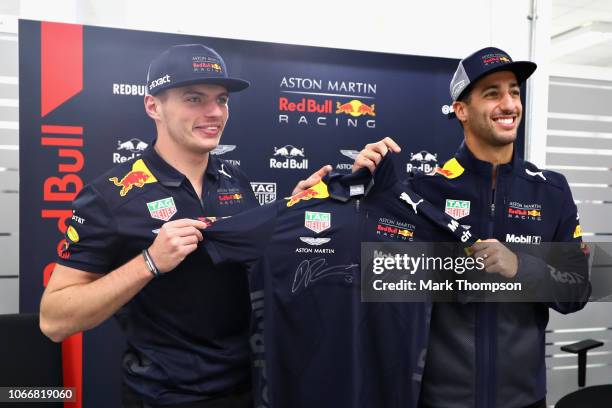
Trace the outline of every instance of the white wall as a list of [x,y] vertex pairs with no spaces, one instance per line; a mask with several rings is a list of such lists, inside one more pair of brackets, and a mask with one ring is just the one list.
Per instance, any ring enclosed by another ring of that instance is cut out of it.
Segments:
[[530,0],[507,2],[492,0],[475,0],[460,2],[451,0],[423,1],[404,1],[380,0],[376,2],[357,0],[352,2],[313,0],[305,2],[291,2],[275,0],[263,2],[180,0],[172,2],[152,0],[21,0],[21,18],[58,21],[155,31],[174,32],[219,37],[406,54],[461,58],[483,46],[494,45],[506,50],[516,59],[529,57],[529,41],[528,18]]

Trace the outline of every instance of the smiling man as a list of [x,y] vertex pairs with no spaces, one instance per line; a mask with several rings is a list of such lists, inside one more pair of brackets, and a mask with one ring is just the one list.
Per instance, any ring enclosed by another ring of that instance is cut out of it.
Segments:
[[[474,256],[485,258],[485,271],[501,281],[516,282],[545,294],[545,301],[529,303],[482,303],[474,302],[438,303],[434,304],[419,408],[546,408],[546,369],[544,359],[545,328],[548,321],[548,307],[567,314],[585,306],[590,290],[586,268],[571,282],[559,278],[544,260],[521,252],[512,252],[503,242],[514,242],[514,237],[533,237],[532,244],[543,242],[581,242],[577,211],[567,182],[561,174],[539,169],[534,165],[521,159],[514,146],[523,113],[520,86],[536,69],[536,64],[526,61],[513,62],[510,56],[502,50],[490,47],[477,51],[460,62],[450,84],[454,112],[463,129],[464,141],[453,158],[432,176],[416,175],[412,185],[424,198],[440,208],[444,208],[474,235],[484,239],[473,245]],[[454,212],[452,206],[461,203],[462,213]]]
[[[412,188],[433,205],[444,210],[474,236],[484,239],[473,245],[474,256],[485,258],[485,271],[493,278],[505,282],[519,282],[529,290],[537,289],[541,302],[489,303],[462,301],[451,303],[433,303],[428,346],[418,408],[546,408],[545,330],[548,320],[548,307],[565,314],[582,309],[591,293],[585,258],[579,255],[578,269],[559,271],[542,259],[528,254],[528,249],[513,253],[504,243],[528,242],[530,246],[550,242],[577,243],[576,249],[581,241],[581,231],[576,207],[566,179],[559,173],[538,169],[535,165],[521,159],[514,147],[523,113],[519,87],[536,70],[536,64],[528,61],[513,61],[507,53],[497,48],[489,47],[480,50],[460,61],[450,84],[454,112],[463,130],[464,140],[455,155],[432,175],[417,173],[409,181]],[[387,152],[400,150],[394,141],[388,138],[365,147],[356,158],[353,171],[367,166],[372,172]],[[574,267],[568,263],[558,267]]]
[[[228,95],[249,87],[248,81],[229,76],[223,59],[216,51],[199,44],[171,46],[150,63],[147,78],[148,93],[144,99],[145,112],[156,123],[156,141],[136,160],[119,165],[84,187],[73,204],[74,214],[67,228],[65,247],[42,298],[40,312],[41,330],[53,340],[60,341],[74,333],[93,328],[114,314],[126,336],[128,347],[123,359],[123,407],[240,408],[251,406],[251,395],[248,335],[250,309],[247,276],[231,267],[214,267],[204,251],[198,249],[205,217],[229,217],[259,204],[245,175],[237,167],[209,153],[218,145],[229,116]],[[331,168],[326,166],[296,186],[296,191],[315,185]]]

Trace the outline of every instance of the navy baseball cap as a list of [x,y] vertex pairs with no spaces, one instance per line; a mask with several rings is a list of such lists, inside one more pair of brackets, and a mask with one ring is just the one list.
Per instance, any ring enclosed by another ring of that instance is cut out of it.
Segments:
[[513,61],[511,57],[503,50],[493,47],[488,47],[480,50],[461,60],[454,74],[450,84],[450,92],[452,100],[456,101],[463,95],[470,90],[474,83],[483,77],[492,73],[500,71],[512,71],[515,75],[520,85],[522,83],[533,74],[537,67],[535,63],[528,61]]
[[216,51],[201,44],[185,44],[173,46],[164,51],[150,63],[147,75],[147,90],[149,94],[154,95],[166,89],[202,83],[224,86],[229,92],[237,92],[245,89],[251,84],[246,80],[230,77],[223,59]]

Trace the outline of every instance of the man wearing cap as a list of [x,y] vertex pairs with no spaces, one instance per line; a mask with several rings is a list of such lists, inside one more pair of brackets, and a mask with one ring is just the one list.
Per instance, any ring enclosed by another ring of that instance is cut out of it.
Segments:
[[[228,95],[249,87],[248,81],[229,77],[223,58],[213,50],[198,43],[170,47],[150,63],[147,80],[148,92],[144,99],[145,112],[155,121],[157,134],[153,147],[146,150],[139,159],[115,167],[83,188],[73,204],[74,215],[68,224],[65,247],[41,300],[40,323],[42,331],[54,341],[60,341],[74,333],[93,328],[114,314],[126,336],[128,347],[123,359],[124,407],[246,407],[251,405],[248,330],[250,307],[246,275],[233,267],[214,267],[205,251],[198,247],[208,217],[227,217],[258,205],[247,178],[238,168],[210,153],[218,144],[228,118]],[[326,166],[298,185],[296,191],[313,186],[331,167]],[[232,197],[231,204],[220,203],[219,196]]]
[[[417,173],[410,181],[412,186],[425,200],[442,209],[447,209],[473,235],[484,240],[473,245],[474,256],[485,258],[486,272],[496,279],[520,282],[524,288],[543,294],[542,302],[534,303],[489,303],[475,302],[437,303],[433,306],[429,339],[420,399],[420,408],[546,408],[545,330],[549,306],[562,313],[574,312],[583,308],[591,290],[586,269],[574,274],[553,269],[540,258],[521,252],[513,252],[500,242],[526,242],[534,246],[544,242],[581,242],[581,235],[577,211],[566,179],[559,173],[539,169],[534,165],[521,159],[513,147],[523,112],[519,86],[536,70],[536,64],[525,61],[514,62],[506,52],[490,47],[477,51],[460,62],[451,82],[450,89],[454,112],[463,129],[464,140],[454,157],[432,176]],[[389,141],[382,141],[364,150],[357,158],[354,167],[374,167],[388,150],[397,150]],[[464,210],[459,214],[451,210],[458,202]]]

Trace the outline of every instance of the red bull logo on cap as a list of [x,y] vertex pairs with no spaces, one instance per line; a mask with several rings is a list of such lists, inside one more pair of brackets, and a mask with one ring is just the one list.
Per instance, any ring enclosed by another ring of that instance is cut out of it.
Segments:
[[116,187],[121,187],[120,196],[123,197],[135,186],[141,188],[146,184],[158,182],[157,180],[147,167],[141,158],[134,163],[130,172],[129,172],[120,180],[116,177],[109,178],[109,181],[113,182]]
[[286,199],[290,201],[287,202],[287,207],[290,207],[294,205],[303,200],[309,200],[313,198],[321,199],[329,197],[327,186],[324,182],[320,181],[319,183],[310,188],[296,194]]
[[358,100],[350,100],[352,101],[342,104],[336,101],[337,108],[335,113],[340,114],[344,113],[355,117],[364,116],[362,115],[376,116],[375,109],[375,104],[369,105],[365,104]]
[[499,53],[495,53],[493,54],[489,54],[482,56],[482,62],[486,65],[494,63],[507,63],[512,62],[511,60],[507,55]]

